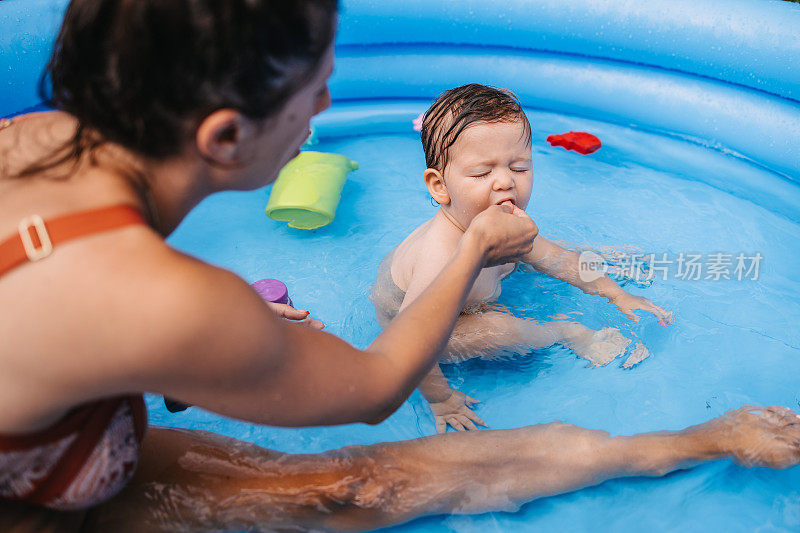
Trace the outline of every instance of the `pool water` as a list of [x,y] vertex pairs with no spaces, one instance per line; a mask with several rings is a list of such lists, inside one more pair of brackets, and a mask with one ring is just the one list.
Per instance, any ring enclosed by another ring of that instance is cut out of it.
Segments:
[[[675,260],[681,254],[700,254],[705,262],[711,253],[731,254],[730,280],[680,279],[675,263],[647,289],[628,285],[627,289],[675,312],[676,324],[664,329],[649,314],[633,324],[604,300],[537,273],[517,272],[504,282],[500,303],[516,308],[520,314],[538,319],[565,313],[591,327],[613,326],[646,344],[653,356],[631,370],[620,367],[621,359],[596,369],[558,346],[507,362],[474,361],[444,368],[453,386],[482,401],[476,412],[495,430],[560,420],[617,434],[686,427],[747,403],[800,407],[800,262],[800,186],[733,154],[687,140],[623,126],[528,110],[533,127],[534,187],[529,211],[545,235],[588,246],[637,249]],[[410,114],[388,132],[355,127],[349,137],[324,137],[314,149],[345,154],[361,166],[347,181],[334,223],[315,231],[293,230],[264,216],[268,189],[214,195],[194,210],[169,240],[180,250],[232,270],[250,282],[269,277],[284,280],[297,307],[308,309],[327,324],[327,330],[363,348],[380,332],[367,295],[381,257],[436,211],[422,183],[423,153]],[[428,517],[394,528],[399,531],[589,531],[601,524],[609,531],[706,531],[797,531],[800,527],[800,467],[786,471],[746,470],[726,460],[658,479],[625,479],[527,504],[515,513]],[[151,423],[212,430],[285,452],[317,452],[347,445],[409,439],[435,433],[433,419],[418,392],[391,417],[378,426],[354,425],[329,428],[280,429],[237,422],[193,408],[180,414],[168,414],[159,397],[148,397]],[[547,145],[546,136],[571,130],[591,131],[603,141],[603,149],[587,157]],[[738,253],[762,255],[758,279],[735,280],[734,269]]]

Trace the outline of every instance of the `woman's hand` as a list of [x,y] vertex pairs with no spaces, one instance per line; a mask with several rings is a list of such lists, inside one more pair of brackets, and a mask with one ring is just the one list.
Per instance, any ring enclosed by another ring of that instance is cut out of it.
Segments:
[[667,311],[645,298],[632,295],[623,291],[620,294],[610,299],[610,302],[631,320],[635,322],[639,322],[639,317],[632,311],[639,310],[646,311],[652,313],[663,327],[673,322],[673,315],[671,311]]
[[306,310],[299,310],[287,304],[269,302],[265,302],[272,310],[278,316],[291,321],[297,321],[306,326],[314,329],[321,330],[325,328],[324,324],[320,321],[309,317],[310,312]]
[[465,237],[475,239],[483,252],[485,266],[491,266],[519,261],[531,251],[534,240],[538,234],[538,228],[534,221],[522,210],[510,203],[505,205],[491,206],[474,218],[465,233]]

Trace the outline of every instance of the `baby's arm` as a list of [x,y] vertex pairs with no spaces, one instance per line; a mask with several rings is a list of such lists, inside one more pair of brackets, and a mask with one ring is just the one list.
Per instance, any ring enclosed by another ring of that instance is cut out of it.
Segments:
[[437,363],[422,381],[419,387],[420,392],[429,404],[434,416],[437,433],[445,433],[448,424],[458,431],[471,430],[478,430],[476,423],[488,427],[486,423],[471,410],[473,404],[480,401],[450,387],[446,378],[442,372],[440,367]]
[[[477,430],[476,423],[485,426],[485,422],[476,415],[470,408],[477,400],[468,396],[461,392],[451,388],[438,363],[432,367],[430,371],[420,384],[419,389],[423,396],[429,404],[433,413],[438,433],[445,433],[448,424],[457,430]],[[419,256],[425,260],[415,262],[407,291],[400,308],[401,311],[413,302],[437,276],[446,263],[448,258],[441,246],[431,250],[423,247]]]
[[585,281],[581,279],[579,269],[579,254],[565,249],[548,240],[540,234],[535,240],[532,251],[522,260],[543,273],[577,287],[587,294],[595,294],[606,298],[631,320],[636,321],[640,320],[633,312],[639,310],[651,312],[658,320],[661,325],[669,325],[672,321],[672,313],[664,310],[647,299],[627,293],[608,276],[604,274],[593,281]]

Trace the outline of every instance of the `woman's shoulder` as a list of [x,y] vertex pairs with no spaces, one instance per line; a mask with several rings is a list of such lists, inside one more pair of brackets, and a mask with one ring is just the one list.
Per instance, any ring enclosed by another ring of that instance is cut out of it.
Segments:
[[78,122],[73,116],[60,111],[44,111],[17,116],[10,119],[6,119],[0,127],[0,179],[19,174],[31,165],[36,162],[49,157],[60,148],[64,147],[74,136]]
[[[19,269],[14,278],[0,279],[0,301],[16,301],[15,312],[0,324],[0,361],[5,370],[0,377],[0,388],[17,390],[13,399],[0,402],[9,405],[11,401],[32,419],[49,414],[56,406],[75,405],[99,397],[142,391],[154,391],[182,376],[189,380],[200,376],[222,376],[231,368],[238,368],[237,361],[254,350],[240,338],[243,327],[257,337],[258,324],[268,331],[265,308],[256,294],[238,276],[172,249],[157,236],[134,227],[120,232],[115,239],[96,243],[105,249],[66,250]],[[35,411],[24,406],[39,406]]]

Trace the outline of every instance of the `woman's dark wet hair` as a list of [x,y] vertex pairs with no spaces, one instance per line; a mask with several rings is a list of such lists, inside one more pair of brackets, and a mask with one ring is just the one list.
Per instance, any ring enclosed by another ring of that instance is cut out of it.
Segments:
[[527,143],[531,142],[531,126],[517,97],[510,91],[489,86],[473,83],[451,89],[441,94],[425,113],[421,133],[421,138],[425,154],[427,167],[443,171],[448,161],[448,152],[465,129],[476,122],[485,122],[489,123],[522,121]]
[[265,119],[278,110],[316,71],[334,37],[337,0],[71,0],[39,90],[48,104],[77,118],[79,125],[69,153],[56,155],[50,165],[70,159],[105,141],[115,142],[143,156],[163,158],[178,154],[185,139],[209,113],[222,108],[233,108],[254,119]]

